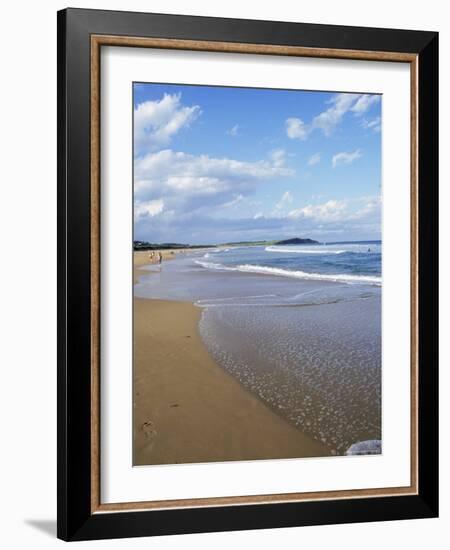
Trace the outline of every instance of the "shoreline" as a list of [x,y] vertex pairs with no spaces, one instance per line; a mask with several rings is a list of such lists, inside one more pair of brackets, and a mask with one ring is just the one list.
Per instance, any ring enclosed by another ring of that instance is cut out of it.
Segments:
[[157,250],[133,251],[133,285],[138,283],[139,276],[150,273],[141,269],[143,267],[150,265],[155,265],[158,263],[156,257],[150,258],[151,253],[160,253],[163,261],[165,261],[176,258],[177,255],[188,251],[188,249],[180,249],[172,250],[165,249],[161,250]]
[[217,462],[244,460],[314,457],[331,455],[328,448],[304,433],[277,414],[215,362],[200,337],[198,325],[202,311],[189,302],[134,298],[133,433],[133,465]]
[[[215,270],[196,266],[197,259],[185,253],[172,262],[164,262],[162,270],[157,266],[144,268],[134,291],[135,297],[152,302],[193,306],[197,316],[192,328],[198,339],[197,346],[203,349],[212,364],[226,377],[231,377],[246,394],[254,397],[281,420],[320,444],[323,450],[314,456],[342,455],[356,442],[381,438],[380,380],[381,372],[380,341],[381,311],[380,290],[374,285],[345,285],[330,281],[301,280],[257,273]],[[167,323],[168,330],[178,329],[179,312],[174,311],[172,322]],[[180,343],[170,345],[163,341],[162,346],[170,351]],[[149,263],[140,256],[142,264]],[[183,354],[178,359],[183,365]]]

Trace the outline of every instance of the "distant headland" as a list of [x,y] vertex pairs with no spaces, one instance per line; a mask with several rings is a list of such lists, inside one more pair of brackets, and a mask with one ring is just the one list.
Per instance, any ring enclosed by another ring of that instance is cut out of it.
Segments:
[[290,238],[292,239],[287,239],[278,241],[273,244],[280,245],[301,245],[305,244],[309,245],[314,244],[320,244],[319,242],[308,238]]

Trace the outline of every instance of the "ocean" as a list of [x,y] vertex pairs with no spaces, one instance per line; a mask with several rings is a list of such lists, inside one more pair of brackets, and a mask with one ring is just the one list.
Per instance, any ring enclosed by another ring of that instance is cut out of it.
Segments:
[[244,272],[257,273],[311,280],[324,280],[348,283],[365,283],[381,285],[381,241],[366,241],[316,245],[284,245],[260,247],[250,247],[222,248],[212,252],[208,252],[196,262],[206,268],[234,270]]
[[163,264],[162,271],[141,277],[134,290],[135,296],[141,297],[190,301],[202,309],[199,331],[204,342],[217,363],[286,420],[328,446],[332,454],[342,455],[354,444],[364,441],[381,441],[381,314],[382,254],[380,240],[319,245],[223,247],[181,255]]

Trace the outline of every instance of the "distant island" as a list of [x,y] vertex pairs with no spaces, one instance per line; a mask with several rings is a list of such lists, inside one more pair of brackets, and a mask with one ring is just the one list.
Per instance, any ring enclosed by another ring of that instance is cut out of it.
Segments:
[[281,240],[274,243],[277,245],[301,245],[305,244],[309,245],[314,244],[320,244],[319,242],[308,238],[290,238],[292,239]]
[[217,244],[192,245],[180,243],[150,243],[146,241],[137,240],[133,242],[133,247],[135,251],[142,250],[164,250],[187,249],[191,249],[214,248],[218,246],[260,246],[283,245],[309,245],[322,244],[317,241],[307,238],[289,238],[291,239],[279,240],[244,241],[232,242]]

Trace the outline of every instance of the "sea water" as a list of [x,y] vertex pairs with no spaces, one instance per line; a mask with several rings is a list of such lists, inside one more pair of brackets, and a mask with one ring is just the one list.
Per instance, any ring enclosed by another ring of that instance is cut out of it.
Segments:
[[135,296],[192,301],[203,310],[199,328],[202,339],[217,362],[278,414],[328,447],[333,454],[344,454],[350,446],[361,441],[381,440],[381,242],[359,242],[301,246],[225,247],[195,253],[164,263],[161,271],[141,278],[135,289]]
[[342,282],[367,283],[381,285],[381,241],[354,242],[319,245],[309,245],[253,247],[222,248],[206,254],[196,262],[209,269],[222,269],[256,273],[269,274],[294,278],[313,280],[326,280]]

